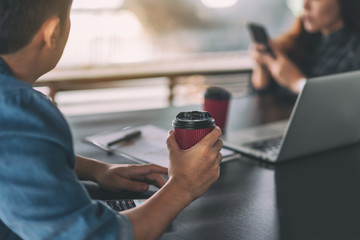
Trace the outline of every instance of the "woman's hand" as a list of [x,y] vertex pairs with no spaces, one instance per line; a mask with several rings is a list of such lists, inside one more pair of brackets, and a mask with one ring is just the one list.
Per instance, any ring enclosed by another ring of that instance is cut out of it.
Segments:
[[264,60],[265,46],[261,44],[256,44],[256,43],[251,46],[250,51],[250,55],[253,59],[255,63],[252,74],[252,85],[255,89],[260,90],[265,88],[269,85],[271,77],[271,75],[268,69],[266,68]]
[[276,56],[276,58],[271,57],[268,53],[264,53],[260,54],[259,60],[268,70],[275,81],[281,85],[288,88],[297,94],[300,90],[297,84],[300,79],[305,78],[304,74],[300,70],[285,54],[284,55],[272,41],[270,45]]
[[249,52],[251,57],[257,65],[263,66],[265,64],[264,60],[264,56],[266,53],[266,49],[265,45],[256,43],[253,43],[250,48]]

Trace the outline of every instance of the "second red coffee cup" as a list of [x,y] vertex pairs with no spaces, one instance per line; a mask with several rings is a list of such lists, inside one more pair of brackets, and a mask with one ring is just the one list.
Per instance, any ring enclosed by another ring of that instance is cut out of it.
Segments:
[[218,87],[209,87],[206,91],[204,95],[204,101],[203,110],[209,112],[214,119],[215,119],[216,125],[220,127],[223,132],[224,133],[225,133],[229,104],[229,103],[231,96],[230,92],[222,88]]
[[194,111],[190,112],[180,112],[172,122],[173,128],[174,126],[175,136],[176,140],[181,149],[185,150],[190,148],[197,143],[211,131],[215,126],[215,121],[208,112],[204,111]]

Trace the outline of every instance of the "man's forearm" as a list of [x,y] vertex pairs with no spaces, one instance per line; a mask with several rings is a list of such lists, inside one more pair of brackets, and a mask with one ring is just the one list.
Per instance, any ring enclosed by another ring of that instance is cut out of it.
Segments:
[[102,168],[105,166],[105,163],[101,162],[97,160],[84,157],[80,156],[76,156],[76,162],[75,169],[74,169],[77,175],[80,180],[87,180],[96,181],[95,176],[96,178],[96,173]]
[[158,239],[175,218],[185,207],[191,203],[192,199],[191,195],[184,189],[186,188],[181,189],[181,186],[170,179],[167,184],[163,187],[152,197],[140,206],[122,213],[128,216],[133,224],[135,239]]

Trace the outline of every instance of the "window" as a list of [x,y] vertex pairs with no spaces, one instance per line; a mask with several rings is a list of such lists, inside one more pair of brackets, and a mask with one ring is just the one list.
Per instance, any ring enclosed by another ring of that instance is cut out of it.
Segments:
[[101,1],[94,0],[74,0],[73,7],[71,12],[72,28],[66,49],[58,67],[63,68],[80,68],[113,64],[147,61],[155,59],[174,58],[190,54],[248,50],[249,38],[245,25],[247,21],[252,21],[262,23],[266,26],[271,36],[276,36],[292,25],[293,16],[288,6],[294,6],[302,0],[255,0],[251,1],[241,0],[112,0]]

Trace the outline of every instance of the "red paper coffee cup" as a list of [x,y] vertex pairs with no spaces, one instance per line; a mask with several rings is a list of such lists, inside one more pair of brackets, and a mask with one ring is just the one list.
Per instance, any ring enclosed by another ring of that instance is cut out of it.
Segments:
[[215,121],[208,112],[202,111],[194,111],[190,112],[180,112],[172,122],[173,128],[174,126],[175,136],[176,140],[181,149],[185,150],[190,148],[197,143],[212,130],[215,126]]
[[226,125],[227,117],[228,113],[229,103],[231,96],[230,92],[222,88],[218,87],[209,87],[206,91],[204,97],[204,102],[203,109],[211,114],[211,115],[215,120],[216,125],[220,127],[223,132],[224,132]]

